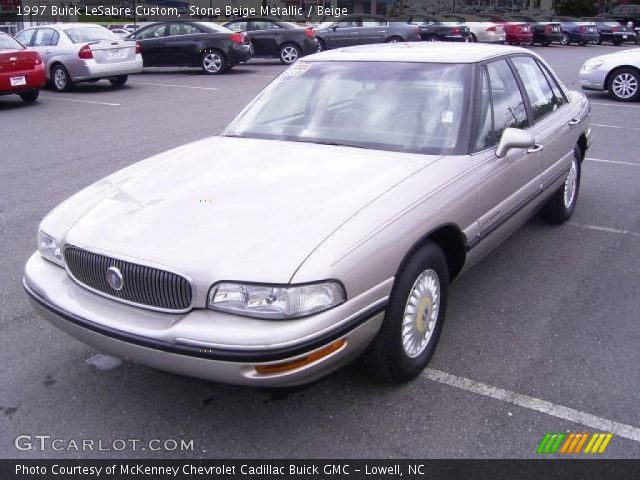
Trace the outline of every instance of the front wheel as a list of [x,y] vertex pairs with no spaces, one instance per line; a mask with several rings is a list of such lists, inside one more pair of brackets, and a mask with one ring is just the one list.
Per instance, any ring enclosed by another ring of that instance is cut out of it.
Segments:
[[225,70],[226,66],[226,59],[220,52],[216,51],[207,51],[202,54],[201,61],[201,67],[205,74],[216,75],[221,73]]
[[120,75],[122,76],[117,76],[109,79],[110,84],[115,87],[120,87],[124,85],[127,81],[128,79],[128,75]]
[[402,383],[413,379],[425,369],[435,350],[445,317],[448,294],[449,275],[446,259],[440,247],[433,243],[428,243],[414,253],[397,275],[381,329],[361,359],[362,366],[368,374],[378,379],[391,383]]
[[472,33],[470,35],[470,41],[472,42],[476,42],[478,41],[476,35]]
[[576,146],[569,171],[563,185],[551,198],[540,211],[540,215],[545,222],[552,223],[563,223],[570,219],[576,206],[579,191],[581,174],[581,166],[580,162],[581,154]]
[[38,89],[35,89],[24,92],[21,92],[19,95],[22,100],[26,103],[32,103],[36,101],[39,96],[39,91]]
[[640,96],[640,73],[636,70],[628,68],[623,68],[616,71],[612,74],[608,83],[608,93],[616,100],[626,102],[637,100]]
[[291,44],[286,44],[281,47],[279,53],[279,57],[282,64],[289,65],[293,64],[300,56],[301,53],[299,48],[295,45]]
[[389,37],[391,38],[386,39],[385,43],[397,43],[404,42],[404,39],[400,37],[396,36]]

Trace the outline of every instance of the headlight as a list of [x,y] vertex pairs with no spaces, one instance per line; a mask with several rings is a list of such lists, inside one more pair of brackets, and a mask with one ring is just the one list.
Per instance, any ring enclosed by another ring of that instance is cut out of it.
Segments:
[[597,69],[604,64],[604,60],[591,60],[593,61],[588,61],[583,65],[582,70],[595,70]]
[[273,319],[288,319],[301,317],[329,309],[344,302],[346,296],[340,283],[328,281],[322,283],[286,286],[260,285],[241,284],[226,282],[213,286],[208,296],[208,308],[219,311],[254,317]]
[[41,231],[38,231],[38,250],[42,257],[60,266],[64,266],[64,263],[60,247],[59,241]]

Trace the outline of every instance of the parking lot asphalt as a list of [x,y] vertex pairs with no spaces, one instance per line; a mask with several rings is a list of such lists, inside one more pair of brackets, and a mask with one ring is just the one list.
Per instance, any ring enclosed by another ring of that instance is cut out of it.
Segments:
[[[114,361],[62,333],[34,314],[21,287],[23,265],[35,248],[36,227],[48,210],[76,191],[107,174],[151,155],[216,133],[283,68],[278,62],[253,60],[222,76],[210,77],[193,70],[146,70],[117,91],[102,83],[78,86],[72,93],[59,94],[45,89],[36,105],[26,106],[18,98],[0,97],[0,246],[3,256],[0,289],[0,458],[161,457],[249,458],[382,457],[534,457],[537,444],[546,432],[614,431],[615,435],[603,457],[640,458],[640,328],[640,209],[640,104],[619,104],[600,93],[591,93],[593,144],[584,163],[580,198],[570,223],[551,227],[534,218],[452,286],[447,321],[429,370],[413,383],[399,387],[382,386],[368,380],[356,367],[348,367],[311,386],[293,391],[260,390],[221,385],[159,372],[132,363]],[[162,452],[141,450],[79,452],[74,450],[18,451],[13,440],[19,434],[46,434],[66,440],[98,439],[193,439],[195,450]],[[548,61],[568,87],[578,89],[578,70],[586,58],[621,49],[616,47],[563,47],[533,48]]]

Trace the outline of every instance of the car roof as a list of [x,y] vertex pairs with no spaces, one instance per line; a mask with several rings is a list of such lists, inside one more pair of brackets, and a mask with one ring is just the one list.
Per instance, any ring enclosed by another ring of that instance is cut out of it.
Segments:
[[456,43],[454,48],[452,43],[444,42],[408,42],[402,43],[376,44],[342,48],[324,51],[305,58],[301,61],[374,61],[397,62],[448,63],[475,63],[508,54],[523,53],[531,54],[531,51],[518,47],[477,43]]

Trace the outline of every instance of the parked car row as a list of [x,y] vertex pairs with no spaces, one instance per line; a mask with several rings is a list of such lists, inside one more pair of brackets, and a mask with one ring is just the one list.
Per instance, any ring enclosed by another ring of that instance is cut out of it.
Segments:
[[[379,17],[353,17],[306,28],[287,22],[269,18],[236,19],[221,25],[210,22],[160,22],[147,24],[122,39],[108,29],[98,25],[79,23],[56,24],[27,28],[13,37],[0,33],[0,94],[18,94],[27,102],[36,101],[39,88],[47,81],[57,91],[67,91],[80,82],[95,82],[106,78],[115,88],[124,85],[129,75],[141,72],[144,67],[200,67],[206,74],[219,74],[254,57],[275,57],[285,64],[292,64],[300,58],[322,50],[371,43],[451,40],[464,42],[477,41],[500,43],[549,44],[554,41],[568,44],[576,38],[579,43],[600,43],[604,41],[621,42],[634,33],[623,26],[608,25],[610,31],[602,36],[591,28],[596,25],[567,22],[560,16],[547,21],[540,21],[519,15],[493,15],[485,19],[469,14],[451,14],[445,17],[408,16],[399,21],[389,22]],[[633,49],[612,57],[611,63],[606,55],[586,63],[580,74],[582,89],[607,90],[616,100],[627,101],[636,100],[640,95],[640,49]]]

